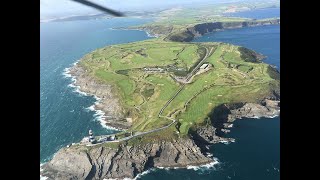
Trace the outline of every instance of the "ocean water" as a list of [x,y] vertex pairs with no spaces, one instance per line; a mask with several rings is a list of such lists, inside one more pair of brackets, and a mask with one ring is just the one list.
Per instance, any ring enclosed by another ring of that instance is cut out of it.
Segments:
[[112,133],[116,130],[103,128],[98,120],[102,118],[97,113],[89,108],[96,102],[95,98],[77,93],[75,88],[69,86],[71,82],[71,78],[66,78],[64,73],[66,68],[70,66],[84,55],[95,49],[103,47],[107,45],[131,42],[135,41],[144,40],[149,38],[145,32],[139,31],[113,30],[109,28],[141,24],[150,21],[144,19],[117,18],[113,19],[107,19],[79,21],[54,22],[50,23],[41,23],[40,28],[40,161],[44,162],[50,159],[54,153],[64,146],[71,143],[79,141],[88,134],[89,129],[92,129],[95,134],[103,134]]
[[213,32],[205,35],[194,40],[194,42],[210,42],[214,41],[219,42],[224,42],[246,47],[267,56],[263,61],[266,63],[274,65],[280,70],[280,25],[270,25],[266,26],[247,27],[239,29],[230,29],[217,32]]
[[[75,88],[69,86],[72,80],[65,75],[65,70],[85,54],[93,50],[107,45],[123,43],[148,39],[147,33],[140,31],[113,30],[109,28],[141,24],[150,20],[127,18],[118,18],[114,19],[107,19],[44,23],[40,24],[40,132],[40,163],[48,161],[56,151],[70,143],[77,142],[87,135],[89,128],[97,134],[112,133],[116,130],[102,127],[99,121],[102,117],[88,108],[96,102],[95,98],[77,93]],[[231,133],[226,136],[236,138],[236,142],[227,145],[221,144],[210,147],[212,155],[219,160],[218,164],[199,167],[190,167],[186,169],[154,169],[144,173],[138,179],[158,180],[201,179],[205,180],[214,179],[262,179],[279,179],[280,153],[280,117],[269,119],[264,118],[258,119],[244,119],[236,121]],[[280,68],[280,34],[280,26],[265,26],[222,31],[208,34],[195,40],[196,42],[205,41],[220,41],[248,47],[269,57],[264,61]],[[258,16],[266,11],[253,11],[250,16]]]
[[147,180],[163,180],[161,179],[171,180],[227,180],[231,179],[236,180],[280,180],[280,117],[275,118],[247,119],[236,120],[230,133],[225,136],[228,137],[236,138],[236,142],[228,144],[217,144],[210,147],[209,152],[217,159],[219,163],[200,167],[191,167],[187,169],[152,169],[138,179]]
[[[231,137],[236,139],[235,143],[231,143],[227,145],[223,144],[217,144],[210,147],[210,152],[219,162],[218,164],[186,169],[153,169],[138,179],[147,180],[160,180],[164,179],[169,180],[209,180],[213,179],[218,180],[280,180],[280,116],[275,118],[243,119],[235,121],[234,125],[230,133],[225,137]],[[263,26],[226,30],[207,34],[194,40],[194,42],[210,42],[214,41],[230,43],[246,47],[254,50],[267,56],[264,62],[275,65],[280,70],[280,25],[272,25],[270,26]],[[258,10],[239,13],[245,15],[241,17],[261,18],[278,17],[273,15],[279,14],[279,9],[274,8],[270,9]]]

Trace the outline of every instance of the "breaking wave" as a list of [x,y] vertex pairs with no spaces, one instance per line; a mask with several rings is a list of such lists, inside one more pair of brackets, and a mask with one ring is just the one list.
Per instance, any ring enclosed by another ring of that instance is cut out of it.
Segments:
[[[48,177],[42,176],[40,173],[40,180],[44,180],[48,179]],[[40,172],[42,172],[43,171],[42,166],[45,165],[40,163]]]
[[73,93],[74,92],[80,95],[85,96],[92,96],[95,98],[96,102],[92,105],[90,107],[86,108],[86,110],[95,112],[94,116],[93,114],[94,120],[99,121],[102,127],[107,129],[114,130],[120,130],[113,127],[107,126],[105,123],[105,121],[106,117],[104,112],[100,110],[95,109],[95,107],[99,102],[101,99],[94,95],[91,95],[87,93],[80,90],[81,88],[80,86],[76,86],[76,78],[70,74],[70,69],[74,66],[80,61],[78,59],[76,62],[72,64],[72,67],[66,68],[64,69],[63,73],[62,73],[65,78],[71,78],[71,80],[72,82],[67,86],[74,89]]
[[104,112],[101,110],[95,109],[95,106],[100,102],[98,101],[100,100],[96,99],[97,100],[94,105],[90,105],[92,106],[86,108],[86,110],[95,112],[94,116],[93,114],[94,120],[95,120],[100,122],[101,126],[107,129],[120,131],[119,129],[112,127],[106,125],[105,122],[106,117]]
[[220,163],[218,159],[214,157],[213,158],[214,161],[210,163],[202,165],[196,166],[187,166],[187,169],[191,169],[196,171],[201,170],[201,171],[206,170],[215,169],[215,165],[219,164]]

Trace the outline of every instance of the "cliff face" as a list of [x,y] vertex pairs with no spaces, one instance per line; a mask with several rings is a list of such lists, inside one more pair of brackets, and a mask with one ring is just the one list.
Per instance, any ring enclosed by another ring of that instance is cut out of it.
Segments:
[[156,25],[152,26],[145,26],[141,28],[138,29],[145,31],[150,35],[156,37],[171,33],[174,29],[174,27],[170,25],[164,26],[166,25]]
[[280,115],[280,101],[278,100],[271,100],[267,99],[263,101],[262,100],[261,104],[247,103],[240,107],[233,109],[231,107],[230,112],[230,113],[228,116],[228,122],[231,122],[238,118],[246,117],[246,118],[265,117],[272,117],[278,115]]
[[238,49],[241,54],[241,58],[245,60],[244,61],[248,62],[257,63],[261,62],[261,60],[265,58],[265,56],[247,48],[243,47],[239,47]]
[[90,150],[78,149],[73,147],[61,149],[54,157],[51,161],[43,166],[44,170],[42,174],[50,179],[59,179],[63,180],[72,179],[99,179],[110,178],[114,179],[133,178],[138,174],[152,167],[185,167],[188,165],[197,165],[209,163],[213,161],[212,159],[207,157],[202,154],[200,149],[192,139],[179,139],[171,142],[165,141],[134,146],[126,146],[122,145],[117,149],[113,149],[106,147],[93,148]]
[[113,179],[134,178],[140,173],[154,167],[185,167],[189,165],[201,165],[215,161],[203,154],[207,153],[206,145],[222,142],[233,142],[234,138],[227,138],[221,137],[224,133],[222,130],[230,125],[236,118],[247,117],[264,117],[280,115],[280,100],[275,96],[271,96],[258,103],[238,103],[220,106],[215,109],[211,116],[212,125],[208,124],[207,126],[198,127],[195,131],[191,133],[191,138],[185,138],[173,139],[170,141],[157,141],[152,143],[138,144],[131,146],[124,143],[117,148],[104,147],[100,145],[89,148],[82,146],[76,145],[59,150],[52,160],[44,165],[41,175],[48,177],[49,180],[57,179],[61,180],[80,179]]
[[274,92],[274,94],[264,99],[259,103],[241,103],[227,104],[223,104],[215,108],[211,114],[210,117],[212,123],[215,128],[216,135],[221,136],[222,136],[225,125],[231,123],[237,119],[246,118],[272,117],[281,115],[280,114],[280,94]]
[[191,41],[196,37],[198,37],[210,32],[226,29],[240,28],[245,27],[260,26],[265,25],[280,24],[280,19],[273,19],[269,20],[259,21],[255,20],[242,22],[216,22],[208,23],[198,24],[192,27],[190,27],[183,31],[170,34],[166,38],[167,40],[181,42],[187,42]]
[[74,84],[75,86],[79,86],[81,91],[85,92],[89,94],[93,94],[99,98],[99,102],[93,107],[98,110],[102,110],[105,114],[106,118],[105,120],[105,124],[119,129],[126,129],[130,127],[131,123],[124,119],[125,110],[122,108],[118,98],[112,93],[112,86],[104,83],[98,82],[98,80],[88,75],[86,71],[79,65],[74,65],[70,70],[70,74],[75,77],[76,81]]

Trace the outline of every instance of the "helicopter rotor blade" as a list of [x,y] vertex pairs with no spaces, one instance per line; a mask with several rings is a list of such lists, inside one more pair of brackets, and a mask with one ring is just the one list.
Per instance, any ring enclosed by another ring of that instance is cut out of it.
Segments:
[[79,3],[80,3],[84,5],[92,7],[104,12],[109,13],[107,14],[112,14],[114,16],[120,17],[124,16],[124,14],[120,12],[115,11],[113,10],[99,5],[86,0],[71,0]]

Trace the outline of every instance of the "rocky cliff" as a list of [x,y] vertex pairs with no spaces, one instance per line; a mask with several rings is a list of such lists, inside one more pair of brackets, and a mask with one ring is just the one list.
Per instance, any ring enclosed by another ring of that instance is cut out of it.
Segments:
[[181,139],[169,141],[161,141],[153,143],[142,144],[135,146],[121,145],[116,149],[101,146],[89,149],[82,147],[72,146],[68,148],[63,148],[56,154],[52,160],[43,166],[43,171],[42,175],[48,177],[48,179],[58,179],[62,180],[77,179],[113,179],[134,178],[139,173],[153,167],[185,167],[188,165],[199,165],[209,163],[215,161],[203,155],[200,148],[195,143],[193,140],[187,138],[185,139]]
[[182,31],[174,32],[168,35],[165,39],[167,40],[179,42],[187,42],[191,41],[196,37],[198,37],[210,32],[217,31],[225,29],[229,29],[246,27],[259,26],[265,25],[280,24],[280,19],[271,19],[269,20],[254,20],[241,22],[220,22],[204,23],[195,25],[191,27],[189,27]]
[[210,115],[211,122],[215,128],[216,135],[221,136],[225,132],[226,124],[231,124],[234,120],[244,118],[253,118],[268,117],[272,117],[279,116],[280,114],[280,94],[274,92],[274,95],[268,97],[263,99],[263,100],[258,103],[241,103],[227,104],[223,104],[215,108]]
[[154,167],[186,167],[190,165],[201,165],[215,161],[211,158],[206,156],[207,152],[206,145],[222,142],[233,142],[234,138],[226,138],[222,137],[224,128],[229,128],[231,123],[237,118],[246,117],[266,117],[280,115],[280,101],[277,97],[278,96],[271,96],[263,100],[259,103],[237,103],[228,105],[224,104],[214,109],[211,115],[211,122],[205,126],[198,127],[195,131],[190,133],[190,137],[173,139],[170,141],[157,141],[146,143],[131,145],[124,142],[117,147],[112,148],[107,146],[101,145],[92,147],[88,147],[81,145],[75,145],[59,150],[52,160],[44,165],[41,175],[48,177],[49,180],[54,179],[66,180],[75,179],[113,179],[134,178],[140,173]]
[[116,97],[114,92],[112,86],[105,83],[102,83],[97,79],[92,76],[88,75],[88,73],[79,65],[74,65],[70,70],[69,74],[73,76],[75,79],[74,85],[79,87],[81,92],[85,92],[88,94],[94,95],[100,99],[93,107],[97,110],[102,110],[105,114],[106,117],[105,122],[106,125],[120,129],[126,129],[130,127],[131,123],[126,120],[124,115],[126,111],[122,108],[118,98]]

